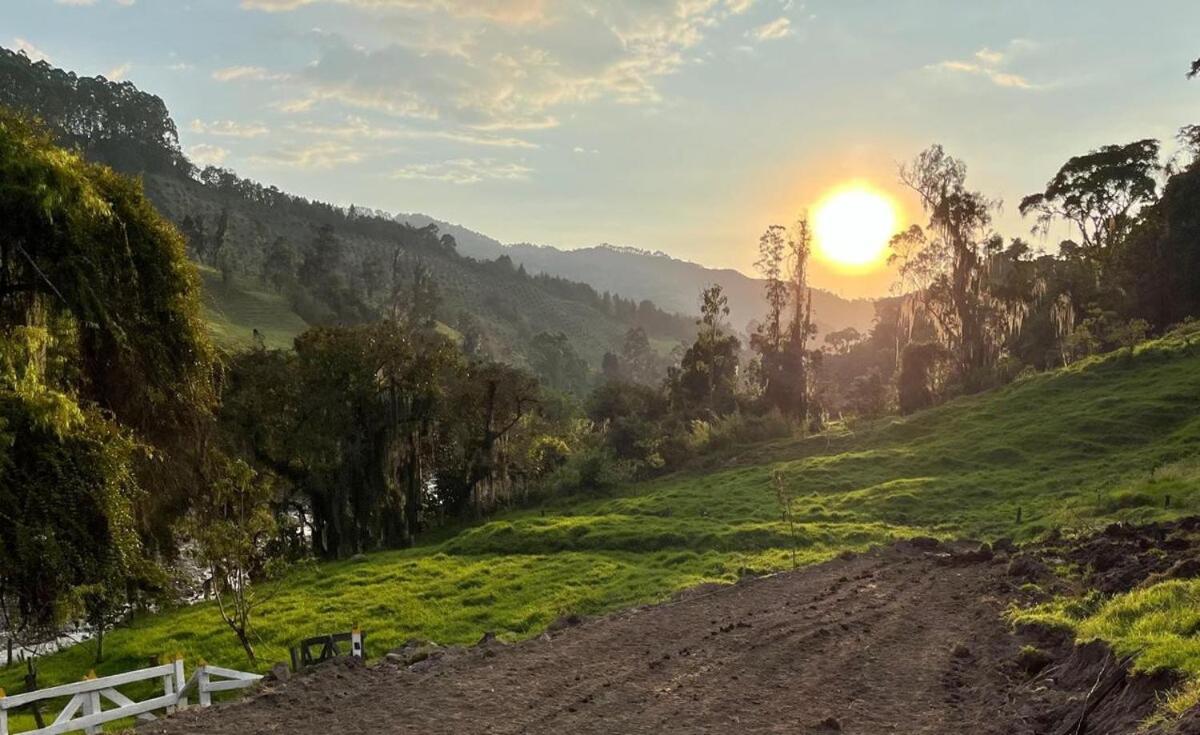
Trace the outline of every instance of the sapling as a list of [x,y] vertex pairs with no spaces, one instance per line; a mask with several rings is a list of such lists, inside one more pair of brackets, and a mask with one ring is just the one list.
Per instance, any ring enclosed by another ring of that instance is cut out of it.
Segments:
[[771,473],[771,482],[777,503],[781,512],[781,520],[787,523],[792,546],[791,552],[793,569],[798,568],[797,551],[798,544],[792,507],[794,496],[783,476],[783,472],[777,469]]

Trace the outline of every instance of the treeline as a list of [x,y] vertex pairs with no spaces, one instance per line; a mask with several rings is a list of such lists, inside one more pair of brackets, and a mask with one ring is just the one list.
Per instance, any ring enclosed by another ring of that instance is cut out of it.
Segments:
[[1132,346],[1200,313],[1200,127],[1190,125],[1179,132],[1179,152],[1164,162],[1159,141],[1149,139],[1101,147],[1069,159],[1041,190],[1022,198],[1019,209],[1040,233],[1064,222],[1075,235],[1060,243],[1055,254],[1040,252],[1020,237],[1006,240],[992,229],[992,216],[998,203],[966,185],[966,165],[935,145],[901,168],[901,180],[919,195],[929,220],[895,236],[891,244],[905,296],[882,307],[874,329],[868,335],[829,335],[824,402],[840,411],[872,415],[894,409],[907,414],[955,396],[1002,385],[1028,373],[1066,365],[1093,354]]

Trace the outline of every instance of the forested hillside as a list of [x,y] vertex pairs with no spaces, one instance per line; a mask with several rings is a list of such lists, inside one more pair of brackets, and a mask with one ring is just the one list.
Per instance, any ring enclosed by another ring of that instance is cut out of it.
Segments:
[[[421,214],[402,214],[395,218],[418,226],[436,224],[440,230],[453,234],[463,254],[490,259],[506,255],[533,273],[547,273],[587,283],[600,290],[619,292],[631,298],[650,300],[667,310],[682,313],[694,313],[697,292],[709,285],[718,283],[729,298],[730,322],[738,330],[751,331],[747,325],[760,319],[767,307],[763,280],[749,277],[736,270],[710,268],[661,253],[632,248],[604,245],[568,250],[524,243],[504,244],[483,234]],[[812,291],[814,320],[818,337],[848,328],[864,333],[870,329],[876,316],[876,302],[869,299],[847,299],[815,287]]]
[[[122,172],[141,176],[149,199],[185,234],[191,258],[221,273],[223,288],[206,292],[206,303],[217,337],[228,344],[252,345],[255,331],[286,342],[300,325],[367,322],[388,311],[396,293],[431,286],[436,318],[471,350],[528,367],[546,359],[545,349],[561,350],[563,343],[595,370],[606,352],[619,351],[624,335],[641,326],[662,353],[694,334],[693,319],[661,311],[652,304],[626,300],[562,278],[530,275],[507,258],[483,262],[458,254],[453,240],[431,227],[409,227],[386,218],[292,196],[220,169],[197,170],[179,150],[175,126],[162,100],[127,83],[75,75],[0,48],[0,105],[41,118],[56,131],[61,141]],[[254,293],[278,294],[286,309],[247,310],[238,304],[263,299]],[[681,311],[695,313],[698,289]]]

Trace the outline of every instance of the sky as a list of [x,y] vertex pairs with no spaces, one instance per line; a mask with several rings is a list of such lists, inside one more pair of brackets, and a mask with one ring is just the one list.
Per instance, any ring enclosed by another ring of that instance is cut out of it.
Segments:
[[[656,250],[711,266],[753,272],[758,235],[771,223],[789,224],[836,188],[856,181],[894,197],[901,225],[924,220],[896,180],[897,165],[935,141],[968,164],[968,184],[1005,203],[995,219],[999,232],[1043,244],[1015,209],[1022,195],[1040,190],[1067,158],[1102,145],[1155,136],[1169,142],[1181,125],[1200,122],[1200,80],[1184,79],[1190,61],[1200,55],[1200,1],[1012,0],[808,0],[5,0],[0,5],[0,44],[80,73],[129,80],[164,99],[176,120],[184,149],[197,163],[222,165],[250,178],[311,198],[396,212],[422,212],[505,241],[577,247],[606,243]],[[883,294],[892,280],[885,267],[848,274],[818,262],[812,283],[851,296]]]

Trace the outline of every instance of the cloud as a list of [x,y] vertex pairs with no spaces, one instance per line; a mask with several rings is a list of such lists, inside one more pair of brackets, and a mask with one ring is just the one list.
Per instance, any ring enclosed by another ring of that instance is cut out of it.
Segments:
[[320,3],[337,4],[375,11],[412,11],[429,13],[440,12],[452,17],[482,19],[511,25],[539,24],[546,21],[549,0],[242,0],[242,9],[270,12],[285,12]]
[[288,79],[289,75],[284,73],[272,72],[262,67],[256,66],[233,66],[215,70],[212,75],[213,79],[224,82],[239,81],[282,81]]
[[401,179],[438,181],[462,185],[479,183],[488,180],[527,180],[532,169],[518,163],[497,161],[493,159],[481,159],[463,158],[439,162],[410,164],[392,172],[392,178]]
[[760,41],[781,39],[793,34],[790,20],[784,16],[760,26],[751,31],[751,35]]
[[120,81],[124,79],[132,68],[132,64],[128,62],[125,62],[107,71],[103,76],[111,81]]
[[538,148],[534,143],[514,137],[486,135],[474,130],[431,130],[393,127],[374,125],[360,117],[350,116],[342,123],[331,125],[308,123],[299,123],[289,126],[294,131],[318,136],[360,140],[439,140],[478,146],[527,149]]
[[[329,107],[345,112],[376,113],[483,131],[546,129],[558,125],[571,107],[608,102],[625,105],[652,105],[661,102],[660,81],[695,60],[697,47],[721,24],[750,7],[750,0],[535,0],[242,0],[243,9],[281,13],[323,3],[369,14],[370,22],[388,42],[366,47],[335,33],[315,31],[316,50],[313,62],[283,73],[255,67],[232,67],[213,74],[218,80],[265,79],[288,82],[289,98],[272,105],[292,115]],[[785,35],[787,22],[783,20],[769,32]]]
[[1023,39],[1014,39],[1008,46],[1007,51],[998,51],[985,47],[977,51],[969,60],[948,60],[929,65],[925,69],[934,72],[976,76],[986,79],[996,86],[1016,89],[1031,90],[1039,87],[1024,76],[1005,70],[1012,57],[1024,51],[1034,48],[1033,42]]
[[186,152],[191,161],[200,167],[211,166],[222,166],[229,154],[228,150],[218,146],[203,143],[189,147]]
[[20,37],[14,37],[12,44],[13,48],[18,52],[24,53],[32,62],[45,61],[51,64],[51,57],[41,49],[25,39]]
[[287,147],[252,156],[250,160],[255,163],[273,166],[304,169],[327,169],[363,160],[364,156],[363,152],[348,145],[336,142],[322,141],[308,145]]
[[193,132],[200,134],[224,137],[241,138],[255,138],[267,135],[270,131],[266,126],[260,123],[250,123],[246,124],[228,120],[221,120],[206,122],[194,118],[190,124],[189,129]]

